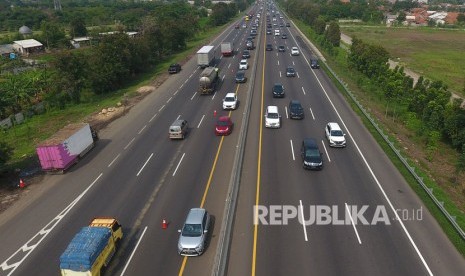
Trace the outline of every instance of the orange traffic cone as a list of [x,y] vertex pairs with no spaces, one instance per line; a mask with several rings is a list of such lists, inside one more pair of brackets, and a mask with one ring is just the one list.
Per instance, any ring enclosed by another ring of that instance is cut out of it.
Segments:
[[168,223],[165,218],[164,220],[163,218],[162,223],[162,229],[167,229],[168,225]]
[[19,188],[25,188],[26,185],[22,179],[20,179],[19,184]]

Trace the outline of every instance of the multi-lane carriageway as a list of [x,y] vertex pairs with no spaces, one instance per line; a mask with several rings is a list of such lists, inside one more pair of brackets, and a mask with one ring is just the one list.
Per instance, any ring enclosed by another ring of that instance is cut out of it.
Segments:
[[[236,85],[234,78],[249,29],[234,29],[234,23],[210,43],[217,46],[223,41],[235,41],[236,56],[217,59],[223,84],[212,96],[201,96],[195,93],[200,72],[193,59],[187,62],[180,73],[172,76],[126,115],[113,123],[100,133],[101,139],[94,150],[66,174],[47,176],[33,194],[0,216],[0,275],[59,275],[59,257],[75,233],[95,216],[113,216],[118,218],[124,227],[125,239],[105,275],[210,275],[213,269],[219,241],[227,195],[237,152],[243,150],[243,162],[239,168],[240,185],[231,235],[226,274],[237,275],[465,275],[465,263],[424,206],[396,170],[322,70],[311,70],[308,63],[311,53],[294,26],[282,29],[289,35],[287,39],[265,34],[266,17],[262,16],[259,31],[247,72],[248,83]],[[312,206],[328,206],[337,209],[341,218],[348,215],[350,208],[368,206],[364,217],[373,218],[379,205],[383,207],[391,222],[372,225],[354,224],[351,219],[341,225],[302,225],[296,217],[285,224],[278,218],[274,225],[253,224],[255,205],[266,207],[277,206],[298,209],[305,220],[309,219]],[[207,251],[200,257],[180,257],[176,251],[178,232],[189,209],[200,206],[206,208],[215,218]],[[300,155],[300,143],[304,137],[313,137],[318,141],[325,160],[324,170],[315,172],[303,170]],[[348,146],[343,149],[329,148],[322,130],[328,121],[338,122],[347,135]],[[167,137],[167,130],[171,122],[178,117],[188,119],[191,132],[184,141],[170,141]],[[265,130],[263,122],[264,107],[268,105],[277,105],[282,115],[282,128]],[[235,123],[234,132],[228,137],[214,136],[215,110],[218,116],[229,114]],[[300,99],[307,117],[302,121],[289,120],[286,107],[290,99]],[[221,99],[228,92],[237,92],[240,101],[239,109],[228,112],[221,110]],[[284,99],[272,99],[271,88],[276,81],[283,83],[287,95]],[[295,78],[285,78],[286,66],[294,66],[298,74]],[[299,46],[301,56],[290,56],[291,46]],[[161,229],[161,219],[168,219],[168,229]],[[273,43],[274,51],[265,51],[265,43]],[[287,52],[277,53],[276,47],[283,44]],[[240,143],[240,135],[246,135],[244,144]]]

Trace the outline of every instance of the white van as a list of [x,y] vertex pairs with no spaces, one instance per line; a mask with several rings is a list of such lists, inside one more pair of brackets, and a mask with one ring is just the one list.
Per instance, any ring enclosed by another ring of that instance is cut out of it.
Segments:
[[172,139],[184,139],[186,134],[187,134],[188,129],[188,125],[186,120],[180,119],[178,119],[174,121],[169,128],[169,138]]
[[275,29],[274,34],[275,36],[279,36],[280,34],[280,30],[279,29]]
[[280,128],[281,117],[279,113],[278,108],[277,106],[267,106],[265,116],[265,127],[268,128]]

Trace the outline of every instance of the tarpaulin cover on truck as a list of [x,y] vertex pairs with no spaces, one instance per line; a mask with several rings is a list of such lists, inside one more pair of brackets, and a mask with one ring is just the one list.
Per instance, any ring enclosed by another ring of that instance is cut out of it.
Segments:
[[83,227],[75,236],[70,243],[65,251],[60,257],[60,269],[69,269],[75,271],[89,271],[100,254],[107,245],[112,234],[111,229],[104,227]]

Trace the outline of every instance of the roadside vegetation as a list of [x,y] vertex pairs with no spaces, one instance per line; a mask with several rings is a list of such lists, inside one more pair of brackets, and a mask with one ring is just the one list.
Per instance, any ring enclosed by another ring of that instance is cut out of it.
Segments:
[[[34,14],[39,13],[46,17],[31,15],[30,20],[31,26],[40,26],[42,32],[32,35],[38,39],[47,37],[46,54],[30,57],[38,62],[33,66],[18,59],[8,60],[0,57],[0,119],[11,118],[15,124],[15,114],[22,113],[25,117],[24,122],[16,124],[10,128],[3,128],[0,140],[0,175],[26,168],[35,162],[35,146],[68,123],[82,120],[106,107],[113,106],[137,94],[137,87],[150,83],[158,75],[165,72],[171,62],[181,62],[212,37],[241,10],[245,10],[249,3],[226,4],[222,3],[214,5],[207,3],[212,10],[212,14],[207,17],[207,10],[199,4],[192,6],[184,2],[156,3],[149,2],[145,3],[104,2],[74,7],[70,5],[62,10],[67,12],[55,12],[47,7],[33,8]],[[93,37],[91,46],[73,49],[68,46],[70,37],[87,35]],[[11,22],[1,16],[0,29],[8,29],[1,39],[11,43]],[[17,7],[15,13],[9,14],[10,18],[28,16],[21,13],[30,11],[31,7]],[[125,31],[138,31],[138,36],[130,38]],[[102,36],[97,33],[111,31],[115,34]],[[14,24],[16,30],[25,23]],[[101,26],[95,26],[97,17]],[[116,21],[115,18],[125,18]]]
[[[434,69],[429,72],[433,73],[443,67],[433,60],[442,54],[441,46],[445,44],[443,40],[445,31],[437,30],[430,32],[409,30],[409,35],[418,38],[426,33],[430,34],[426,47],[408,45],[407,50],[402,46],[410,43],[398,38],[407,36],[404,29],[391,29],[385,33],[369,36],[379,28],[365,28],[373,31],[360,37],[356,36],[351,46],[340,47],[340,42],[331,41],[327,25],[340,32],[340,28],[336,21],[331,8],[301,0],[291,0],[281,4],[285,10],[304,33],[323,53],[331,69],[346,82],[349,88],[376,119],[404,156],[408,156],[410,163],[428,186],[433,189],[435,195],[444,205],[461,227],[465,230],[465,162],[465,110],[461,107],[462,99],[451,99],[451,91],[446,83],[453,83],[453,77],[464,71],[459,62],[449,70],[458,70],[452,74],[441,73],[433,79],[422,75],[415,85],[412,78],[404,74],[404,67],[389,68],[387,64],[389,58],[399,56],[399,53],[393,54],[390,48],[384,48],[388,44],[395,45],[399,52],[404,51],[418,63],[423,63],[422,57],[429,56],[429,48]],[[359,112],[366,125],[411,186],[423,201],[461,253],[465,256],[465,242],[456,231],[383,140],[354,104],[354,109]],[[452,58],[462,54],[461,43],[465,43],[465,38],[454,37],[456,43],[446,46],[445,57]],[[355,3],[344,8],[341,14],[350,18],[358,18],[371,25],[380,24],[375,20],[365,20],[363,15],[354,14],[349,10],[360,4]],[[422,53],[417,56],[409,54],[419,48]],[[464,85],[463,73],[459,78]],[[327,67],[321,67],[331,75]],[[426,61],[422,66],[430,66]],[[363,14],[370,13],[368,8]],[[398,30],[401,34],[393,34]],[[343,92],[345,87],[340,86]]]

